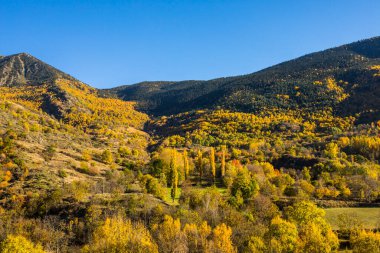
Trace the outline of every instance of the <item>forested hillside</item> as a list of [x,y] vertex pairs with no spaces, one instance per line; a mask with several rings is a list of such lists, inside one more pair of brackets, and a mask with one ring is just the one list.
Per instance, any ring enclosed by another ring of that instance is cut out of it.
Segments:
[[377,252],[380,247],[379,218],[374,217],[370,227],[360,216],[346,212],[327,217],[324,208],[380,207],[380,41],[377,37],[298,58],[249,75],[204,81],[162,82],[148,82],[106,90],[97,90],[27,54],[0,57],[0,252],[194,252],[226,253],[245,252],[336,252],[341,249],[356,252]]
[[266,109],[306,109],[313,111],[327,107],[332,107],[337,115],[351,115],[360,114],[359,121],[368,121],[379,119],[378,107],[380,94],[379,92],[380,38],[376,37],[369,39],[311,54],[247,75],[203,81],[162,82],[141,83],[129,86],[123,86],[104,91],[108,94],[112,94],[126,100],[134,100],[139,102],[139,108],[154,115],[168,115],[198,109],[213,109],[220,108],[245,112],[259,112]]

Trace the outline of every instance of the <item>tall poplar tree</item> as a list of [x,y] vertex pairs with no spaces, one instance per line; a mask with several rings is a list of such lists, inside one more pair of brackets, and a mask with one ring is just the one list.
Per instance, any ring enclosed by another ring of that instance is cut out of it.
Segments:
[[226,166],[226,146],[224,145],[220,148],[222,148],[222,152],[221,165],[221,176],[223,177],[225,176]]
[[188,179],[189,177],[189,163],[188,156],[186,148],[183,152],[184,169],[185,175],[185,179]]
[[170,162],[171,178],[171,196],[174,203],[175,198],[177,194],[178,182],[178,170],[176,164],[176,159],[175,155],[176,155],[174,150],[173,149]]
[[203,167],[203,159],[201,150],[198,150],[197,159],[197,168],[199,172],[199,179],[201,185],[202,183]]
[[216,170],[215,159],[215,150],[212,146],[210,150],[210,165],[211,171],[213,178],[213,182],[215,183]]

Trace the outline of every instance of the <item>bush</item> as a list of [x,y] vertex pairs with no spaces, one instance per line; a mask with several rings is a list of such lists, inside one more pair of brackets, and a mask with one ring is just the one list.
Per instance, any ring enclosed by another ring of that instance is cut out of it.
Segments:
[[163,199],[165,196],[165,190],[166,190],[161,184],[158,179],[151,176],[151,175],[148,174],[143,176],[142,181],[147,192],[148,193],[152,194],[157,197],[161,199]]
[[35,244],[24,237],[19,235],[8,235],[5,241],[2,242],[0,246],[0,252],[3,253],[42,253],[46,252],[42,249],[42,246],[38,244],[36,246]]

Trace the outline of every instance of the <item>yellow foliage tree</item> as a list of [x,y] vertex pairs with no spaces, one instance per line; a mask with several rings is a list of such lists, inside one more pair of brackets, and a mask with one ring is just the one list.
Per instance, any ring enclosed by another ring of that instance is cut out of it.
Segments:
[[210,163],[211,171],[213,178],[213,182],[215,183],[216,170],[215,159],[215,151],[213,147],[211,147],[210,152]]
[[298,233],[297,228],[294,224],[283,219],[277,216],[278,217],[273,218],[270,225],[268,233],[269,238],[269,247],[271,250],[271,252],[294,252],[297,247]]
[[92,252],[103,253],[128,253],[132,252],[141,253],[158,253],[158,249],[149,232],[142,223],[133,223],[129,220],[125,220],[120,217],[106,219],[103,225],[97,228],[94,232],[89,244],[84,247],[81,251],[88,253]]
[[203,252],[207,251],[208,243],[208,239],[207,239],[210,235],[212,230],[210,226],[206,223],[208,222],[203,222],[202,224],[198,226],[195,224],[186,224],[183,229],[183,231],[186,237],[187,241],[187,245],[189,252]]
[[8,235],[6,239],[0,244],[0,252],[3,253],[45,253],[45,252],[40,244],[35,244],[24,237],[20,235]]
[[170,163],[171,177],[171,196],[174,203],[175,198],[177,194],[178,182],[178,171],[176,161],[176,155],[174,150],[173,149]]
[[221,176],[223,177],[225,176],[226,168],[226,147],[224,144],[222,147],[222,151],[221,166]]
[[225,224],[223,223],[213,229],[212,236],[212,240],[210,244],[211,250],[212,248],[211,252],[229,253],[233,253],[237,252],[236,248],[234,247],[231,239],[232,233],[232,229]]
[[352,236],[352,238],[350,238],[350,242],[353,247],[353,252],[356,253],[367,252],[376,253],[380,253],[380,233],[378,232],[366,231],[362,230],[356,235]]
[[189,177],[190,170],[189,165],[189,163],[187,151],[188,150],[184,149],[183,154],[184,169],[185,179],[188,179]]
[[200,184],[202,183],[203,167],[203,160],[202,151],[200,150],[198,150],[197,159],[197,168],[199,172],[199,178]]
[[152,229],[155,239],[159,246],[160,252],[168,253],[173,252],[181,252],[187,248],[185,238],[181,230],[181,224],[179,219],[173,219],[170,215],[165,215],[163,222],[159,224],[153,224]]
[[327,253],[336,251],[338,249],[339,243],[338,237],[333,233],[331,229],[326,229],[313,222],[309,222],[308,224],[303,227],[300,232],[300,239],[299,251],[307,253]]

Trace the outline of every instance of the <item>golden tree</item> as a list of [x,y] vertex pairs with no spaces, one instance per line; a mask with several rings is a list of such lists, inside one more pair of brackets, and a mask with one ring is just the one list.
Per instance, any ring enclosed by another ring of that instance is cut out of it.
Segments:
[[3,253],[43,253],[45,252],[42,247],[42,246],[38,244],[36,245],[32,242],[30,241],[26,238],[20,235],[8,235],[6,239],[0,244],[0,252]]
[[210,165],[211,171],[213,178],[213,182],[215,183],[216,170],[215,159],[215,151],[213,147],[211,147],[210,152]]
[[158,253],[158,249],[149,232],[142,223],[133,223],[129,220],[125,220],[119,216],[114,218],[107,218],[103,225],[95,229],[95,230],[89,244],[84,247],[82,251],[85,252],[114,253],[127,253],[131,252],[142,253]]
[[379,253],[380,251],[380,234],[379,232],[375,232],[362,230],[358,234],[353,236],[350,238],[350,242],[353,247],[353,251],[354,253],[367,252]]
[[281,218],[278,216],[273,218],[269,227],[268,235],[269,237],[269,246],[272,252],[294,252],[297,247],[298,234],[296,225]]
[[203,167],[203,158],[202,151],[200,150],[198,150],[197,157],[197,168],[199,172],[199,181],[201,185],[202,183]]
[[225,176],[226,168],[226,146],[224,145],[223,144],[221,148],[222,150],[221,165],[221,176],[223,177]]
[[171,176],[171,196],[174,203],[175,198],[177,194],[178,182],[178,171],[176,163],[176,155],[174,150],[173,149],[171,156],[170,164]]
[[189,163],[187,151],[188,150],[184,149],[183,154],[184,170],[185,175],[185,179],[188,179],[189,177],[190,169],[189,167]]
[[208,239],[207,239],[210,235],[212,231],[211,227],[208,225],[206,221],[204,221],[201,225],[197,226],[196,224],[185,224],[183,231],[186,237],[188,246],[189,252],[203,252],[207,251],[208,243]]
[[173,252],[186,252],[187,246],[186,248],[186,243],[185,238],[181,230],[181,224],[179,219],[173,219],[170,215],[165,215],[163,222],[157,224],[153,224],[152,229],[152,233],[153,233],[160,250],[160,252],[168,253]]
[[213,229],[212,238],[212,242],[210,245],[212,249],[211,252],[229,253],[233,253],[237,252],[236,248],[234,247],[231,239],[232,233],[232,229],[223,223]]

